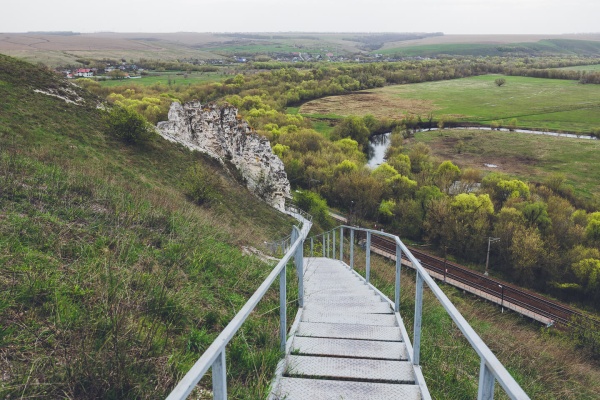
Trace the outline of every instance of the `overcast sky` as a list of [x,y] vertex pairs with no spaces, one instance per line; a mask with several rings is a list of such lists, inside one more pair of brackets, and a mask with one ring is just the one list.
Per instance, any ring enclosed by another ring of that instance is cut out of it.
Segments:
[[538,33],[543,34],[600,32],[600,0],[412,0],[167,0],[101,0],[97,1],[51,0],[4,0],[0,8],[0,32],[57,31],[97,32],[101,31],[134,32],[285,32],[293,31],[320,32],[442,32],[448,34]]

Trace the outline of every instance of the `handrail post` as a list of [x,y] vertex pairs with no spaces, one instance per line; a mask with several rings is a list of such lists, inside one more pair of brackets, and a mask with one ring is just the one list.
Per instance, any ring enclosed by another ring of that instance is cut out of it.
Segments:
[[335,259],[336,257],[336,231],[334,228],[332,231],[332,258]]
[[326,243],[325,234],[324,232],[322,235],[322,255],[325,259],[326,255],[326,246],[325,241]]
[[[298,307],[302,308],[303,306],[304,295],[303,278],[304,273],[303,270],[303,245],[298,247],[294,259],[296,267],[298,279]],[[296,238],[302,236],[298,228],[294,226],[294,230],[297,231]]]
[[312,258],[314,255],[313,251],[314,245],[314,241],[312,236],[310,239],[310,253]]
[[330,240],[331,240],[330,236],[330,232],[327,232],[327,258],[331,257],[330,256]]
[[487,366],[484,358],[481,359],[479,382],[477,400],[493,400],[494,394],[495,379],[493,375]]
[[371,237],[371,232],[367,231],[366,251],[366,282],[369,283],[370,281],[370,257]]
[[343,243],[344,237],[344,232],[343,227],[340,227],[340,243],[339,247],[340,247],[339,254],[339,258],[343,263],[343,251],[344,241]]
[[354,230],[352,227],[350,230],[350,268],[353,269],[354,269]]
[[418,270],[417,272],[416,284],[415,303],[414,323],[413,344],[413,361],[412,359],[414,365],[419,365],[420,361],[420,349],[421,335],[422,313],[423,287],[423,278]]
[[401,264],[402,252],[400,246],[396,243],[396,265],[395,288],[395,307],[394,311],[399,313],[400,307],[400,291],[401,285],[400,287],[401,279]]
[[212,378],[213,400],[227,400],[227,390],[226,369],[225,348],[223,348],[221,352],[212,365]]

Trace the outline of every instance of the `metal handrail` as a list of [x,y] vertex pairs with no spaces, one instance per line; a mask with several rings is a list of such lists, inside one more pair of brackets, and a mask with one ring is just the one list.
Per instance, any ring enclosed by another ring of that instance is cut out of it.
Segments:
[[293,256],[298,273],[299,281],[299,294],[298,299],[299,307],[303,307],[303,285],[302,281],[303,273],[303,244],[313,223],[295,210],[285,211],[302,223],[302,228],[294,227],[291,234],[292,242],[290,247],[275,267],[251,297],[218,336],[168,396],[167,400],[186,399],[200,380],[212,366],[213,399],[227,400],[226,363],[226,355],[225,350],[227,345],[266,293],[279,275],[280,281],[280,341],[281,349],[285,351],[286,339],[287,298],[286,279],[286,268],[287,264]]
[[[312,215],[311,215],[294,204],[286,200],[285,208],[283,212],[295,218],[301,222],[304,223],[303,221],[307,221],[312,224]],[[291,246],[292,242],[292,236],[291,234],[283,238],[272,242],[265,242],[264,245],[272,254],[277,254],[280,248],[282,253],[286,252]],[[296,218],[300,215],[301,219]]]
[[530,399],[527,395],[457,309],[417,259],[396,235],[374,230],[342,225],[329,231],[310,237],[311,249],[311,256],[313,256],[313,246],[315,238],[322,237],[323,245],[322,253],[324,257],[329,255],[330,246],[333,248],[333,258],[336,258],[335,244],[336,246],[335,232],[339,229],[339,259],[343,260],[343,248],[344,230],[350,230],[350,267],[354,268],[354,243],[355,231],[366,232],[366,264],[365,279],[369,284],[370,278],[370,261],[371,235],[375,235],[390,238],[396,243],[396,272],[394,308],[396,313],[400,311],[400,280],[402,254],[411,261],[416,274],[415,312],[414,319],[412,354],[409,354],[412,363],[416,366],[420,365],[420,354],[423,288],[423,284],[427,285],[481,359],[479,377],[478,400],[493,399],[495,382],[497,381],[511,399]]

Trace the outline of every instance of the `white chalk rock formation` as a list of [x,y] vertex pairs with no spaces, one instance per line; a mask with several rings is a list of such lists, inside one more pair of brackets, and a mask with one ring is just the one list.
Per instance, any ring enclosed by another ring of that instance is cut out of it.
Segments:
[[190,102],[183,104],[174,102],[171,106],[168,116],[168,121],[159,122],[157,126],[158,131],[165,139],[182,144],[191,149],[203,152],[217,159],[226,167],[228,161],[236,167],[250,190],[275,208],[283,210],[286,197],[290,197],[290,185],[282,162],[272,151],[269,141],[255,132],[247,123],[238,116],[236,108],[231,106],[218,106],[214,104],[202,105],[198,102]]

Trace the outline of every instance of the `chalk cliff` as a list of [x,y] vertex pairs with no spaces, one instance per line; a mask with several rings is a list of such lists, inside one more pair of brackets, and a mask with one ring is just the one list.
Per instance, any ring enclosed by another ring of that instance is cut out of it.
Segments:
[[159,122],[157,126],[158,131],[165,139],[182,144],[191,149],[203,152],[219,160],[225,166],[227,161],[235,166],[245,181],[247,188],[274,207],[283,210],[286,197],[290,197],[290,185],[282,162],[272,151],[269,141],[252,130],[247,123],[238,116],[236,108],[231,106],[218,106],[214,104],[202,105],[198,102],[190,102],[183,104],[174,102],[171,106],[168,116],[168,121]]

